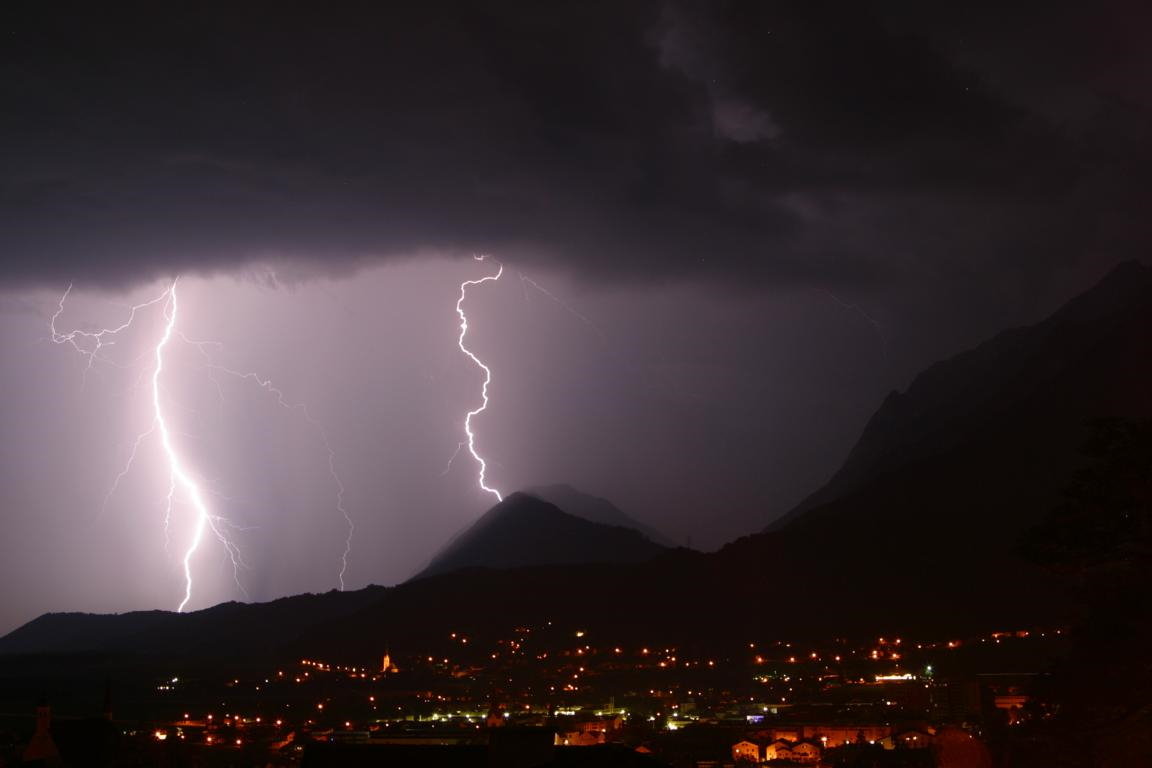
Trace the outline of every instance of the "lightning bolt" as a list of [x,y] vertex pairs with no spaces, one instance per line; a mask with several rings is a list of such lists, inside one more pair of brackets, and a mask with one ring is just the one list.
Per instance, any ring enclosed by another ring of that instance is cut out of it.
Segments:
[[210,512],[201,488],[188,469],[176,447],[163,404],[161,381],[165,360],[165,352],[173,337],[178,313],[177,289],[178,277],[156,297],[129,307],[127,318],[119,325],[93,330],[80,329],[64,332],[56,326],[73,286],[69,286],[61,297],[50,321],[51,339],[54,343],[70,345],[86,359],[84,373],[85,379],[97,362],[118,365],[103,353],[105,348],[115,345],[118,335],[130,329],[141,311],[161,304],[164,321],[163,332],[152,353],[151,397],[152,419],[150,427],[135,438],[126,463],[116,476],[101,506],[101,515],[124,477],[130,472],[142,444],[153,435],[159,435],[162,452],[169,469],[169,481],[164,518],[166,547],[172,518],[178,499],[178,491],[190,504],[195,512],[192,538],[181,560],[185,583],[184,595],[176,611],[182,612],[191,599],[194,583],[192,561],[206,533],[210,532],[222,543],[232,562],[234,579],[243,593],[238,571],[244,564],[240,551],[224,530],[231,524]]
[[195,521],[192,539],[185,552],[183,559],[183,568],[185,579],[185,594],[176,611],[181,613],[191,599],[193,587],[192,558],[198,549],[207,528],[211,528],[219,539],[226,540],[216,526],[198,485],[186,469],[173,443],[162,405],[160,383],[164,365],[164,351],[172,339],[178,308],[176,288],[179,279],[175,279],[168,290],[168,300],[164,306],[165,324],[163,334],[155,349],[155,365],[152,377],[152,396],[154,427],[159,432],[161,444],[170,469],[170,488],[168,496],[169,517],[173,505],[177,485],[183,489],[195,512]]
[[[119,325],[95,330],[80,329],[64,332],[58,329],[57,322],[65,310],[65,305],[73,289],[71,283],[61,296],[50,321],[51,342],[58,344],[66,344],[72,347],[85,358],[84,382],[97,361],[116,367],[124,367],[102,354],[103,348],[114,346],[118,335],[131,327],[139,312],[169,299],[171,287],[150,300],[129,306],[127,319]],[[150,427],[135,438],[125,465],[114,479],[102,503],[100,513],[102,517],[119,484],[130,472],[142,443],[155,433],[156,425],[154,420]]]
[[[128,316],[120,325],[92,330],[61,331],[57,325],[73,286],[69,286],[60,299],[50,321],[51,339],[56,344],[69,344],[86,359],[85,378],[97,362],[125,368],[107,357],[103,350],[114,345],[118,335],[131,327],[141,311],[157,305],[162,305],[163,331],[151,354],[150,400],[153,417],[148,428],[136,436],[126,461],[114,479],[101,505],[102,516],[123,479],[130,473],[142,445],[151,437],[158,435],[161,449],[169,471],[169,481],[164,514],[165,550],[169,544],[171,522],[179,502],[186,501],[195,513],[192,536],[181,558],[185,592],[176,610],[181,613],[191,601],[194,588],[193,559],[209,533],[218,540],[231,561],[234,580],[247,599],[247,593],[240,579],[240,569],[247,567],[239,548],[228,534],[239,526],[212,512],[205,498],[208,492],[194,478],[177,448],[164,406],[162,386],[166,357],[174,338],[196,347],[206,359],[208,368],[251,382],[272,395],[281,407],[299,412],[315,430],[326,453],[328,469],[336,488],[336,508],[348,525],[339,573],[340,589],[344,589],[354,525],[344,503],[345,488],[336,467],[336,455],[323,425],[312,416],[304,404],[291,402],[271,380],[216,364],[205,347],[217,343],[193,341],[177,329],[178,311],[177,278],[155,298],[128,307]],[[222,397],[218,381],[210,375]]]
[[151,300],[130,306],[127,319],[118,326],[91,331],[79,329],[63,333],[58,330],[56,324],[64,309],[65,303],[73,288],[71,282],[58,302],[57,309],[50,319],[51,340],[57,344],[68,344],[85,357],[87,361],[83,376],[85,381],[97,360],[116,366],[114,362],[100,354],[104,347],[114,345],[116,336],[131,326],[138,312],[166,300],[169,294],[168,290]]
[[[503,273],[504,267],[498,261],[499,267],[496,273],[479,279],[463,281],[460,286],[460,294],[455,306],[456,312],[460,320],[460,333],[458,339],[458,347],[485,374],[481,390],[482,400],[480,407],[467,412],[464,422],[466,441],[457,447],[457,454],[464,444],[479,467],[478,476],[478,484],[482,490],[495,496],[499,502],[503,500],[502,493],[486,484],[486,476],[487,464],[477,451],[475,445],[475,435],[472,429],[472,418],[485,411],[489,402],[488,390],[491,380],[491,370],[471,351],[464,345],[469,323],[463,307],[468,287],[498,280]],[[473,257],[478,261],[484,261],[486,257],[482,255]]]

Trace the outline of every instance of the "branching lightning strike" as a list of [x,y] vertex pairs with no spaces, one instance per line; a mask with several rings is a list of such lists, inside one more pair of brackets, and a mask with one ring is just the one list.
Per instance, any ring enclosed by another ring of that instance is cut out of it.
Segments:
[[135,437],[125,466],[116,476],[101,506],[101,514],[121,482],[131,470],[141,445],[151,436],[159,434],[162,451],[169,470],[169,488],[166,496],[165,525],[166,547],[172,517],[179,490],[195,511],[192,538],[181,559],[185,583],[184,595],[176,610],[182,612],[191,599],[194,582],[192,560],[200,546],[206,531],[210,531],[221,543],[230,557],[237,586],[244,591],[239,578],[239,570],[244,564],[239,548],[224,532],[229,523],[211,513],[199,484],[190,472],[175,445],[163,404],[161,381],[165,360],[165,352],[172,338],[177,319],[177,278],[158,296],[129,307],[128,316],[120,325],[94,330],[75,330],[61,333],[57,325],[73,286],[69,286],[60,299],[50,322],[52,341],[58,344],[68,344],[86,358],[85,378],[97,362],[117,365],[103,354],[104,348],[115,345],[117,336],[130,328],[141,311],[156,305],[162,305],[164,324],[163,332],[152,353],[151,395],[152,419],[149,428]]
[[161,381],[165,366],[165,353],[174,337],[197,347],[207,360],[210,370],[220,371],[244,380],[250,380],[274,396],[283,408],[300,411],[307,422],[316,430],[327,456],[329,472],[336,487],[336,507],[349,525],[339,575],[340,587],[343,591],[354,527],[344,503],[345,488],[336,469],[336,456],[323,425],[312,417],[304,404],[292,404],[270,380],[215,364],[205,348],[210,342],[193,342],[177,329],[177,277],[161,294],[147,301],[130,306],[127,319],[117,326],[95,330],[59,331],[57,324],[73,286],[69,286],[60,299],[50,322],[51,340],[58,344],[68,344],[86,358],[85,375],[99,362],[121,367],[103,354],[104,348],[115,345],[117,335],[129,329],[140,311],[159,304],[163,307],[164,330],[152,353],[151,392],[152,419],[149,428],[135,437],[125,464],[114,480],[101,506],[102,515],[121,482],[130,472],[141,446],[149,437],[159,434],[163,455],[170,471],[164,521],[166,549],[168,545],[170,523],[180,495],[191,505],[195,513],[192,537],[181,559],[185,584],[184,595],[176,610],[181,613],[191,600],[194,586],[193,559],[208,531],[216,537],[231,560],[234,579],[241,592],[248,596],[239,577],[240,569],[246,566],[239,548],[226,532],[235,525],[226,519],[213,513],[205,500],[206,492],[192,475],[177,449],[163,403]]
[[[491,379],[491,370],[470,350],[464,345],[469,323],[463,307],[468,287],[499,280],[503,273],[504,267],[500,262],[496,273],[474,280],[464,280],[460,286],[460,294],[456,304],[456,312],[460,320],[460,333],[458,339],[458,347],[485,374],[481,391],[482,401],[479,407],[468,412],[465,417],[464,426],[466,441],[457,447],[457,452],[466,444],[469,452],[479,467],[478,476],[478,484],[482,490],[495,496],[501,502],[504,496],[496,489],[486,485],[487,464],[477,451],[475,445],[475,435],[472,429],[472,418],[486,410],[489,402],[488,390]],[[476,261],[485,261],[485,256],[475,256]]]
[[113,365],[117,364],[101,355],[102,348],[115,345],[115,337],[120,333],[130,328],[138,312],[166,300],[169,295],[171,288],[150,300],[130,306],[128,318],[119,326],[91,331],[79,329],[63,333],[57,329],[56,322],[64,311],[65,303],[74,286],[70,283],[58,302],[57,309],[50,319],[51,340],[57,344],[69,344],[88,360],[84,372],[85,380],[97,360]]
[[164,306],[165,325],[162,337],[155,349],[155,365],[152,377],[152,395],[154,427],[160,434],[161,444],[170,469],[169,516],[171,511],[177,484],[183,489],[195,511],[195,520],[192,539],[182,559],[185,579],[185,594],[177,609],[181,613],[191,599],[193,584],[191,560],[199,547],[206,528],[210,528],[228,547],[228,541],[215,524],[197,482],[190,476],[173,444],[161,401],[160,390],[160,380],[164,363],[164,350],[170,343],[176,321],[178,305],[176,293],[177,280],[173,280],[168,292],[168,300]]

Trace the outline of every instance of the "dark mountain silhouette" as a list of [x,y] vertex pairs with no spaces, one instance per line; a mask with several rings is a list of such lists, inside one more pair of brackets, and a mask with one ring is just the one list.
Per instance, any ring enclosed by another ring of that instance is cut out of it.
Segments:
[[[605,638],[718,646],[760,638],[855,636],[908,632],[946,637],[991,629],[1020,628],[1062,621],[1071,613],[1071,591],[1054,575],[1019,556],[1021,535],[1059,504],[1060,492],[1086,460],[1079,449],[1093,422],[1101,417],[1142,418],[1152,415],[1152,269],[1130,262],[1038,325],[1003,333],[976,348],[928,369],[902,394],[888,396],[839,473],[776,529],[743,538],[710,555],[674,549],[644,562],[543,565],[431,575],[393,588],[290,598],[252,607],[232,603],[184,616],[131,614],[119,617],[45,616],[0,640],[0,654],[39,650],[150,653],[236,663],[245,658],[327,656],[371,661],[388,642],[392,649],[434,647],[453,631],[498,638],[515,625],[578,627]],[[515,496],[476,525],[477,538],[514,537],[503,565],[514,566],[539,535],[550,541],[561,524],[580,535],[640,538],[639,534],[582,521],[530,496]],[[447,551],[465,564],[471,530]],[[541,519],[544,532],[527,533]]]
[[582,492],[565,483],[528,488],[524,492],[556,506],[569,514],[593,522],[607,525],[634,529],[640,532],[651,541],[666,547],[675,547],[674,543],[657,530],[636,520],[625,513],[609,500]]
[[[1152,268],[1137,262],[1122,263],[1103,280],[1037,325],[1005,331],[972,350],[931,366],[915,378],[905,394],[892,392],[873,416],[843,466],[829,482],[767,528],[780,531],[811,510],[847,498],[878,482],[898,484],[925,470],[926,463],[954,462],[960,455],[990,446],[1018,472],[1042,471],[1044,491],[1055,490],[1050,475],[1066,472],[1082,441],[1090,419],[1111,416],[1140,418],[1152,411],[1152,391],[1148,386],[1152,371]],[[988,485],[977,474],[966,485]],[[967,469],[976,470],[976,466],[955,466],[957,478]],[[1002,439],[1023,452],[1014,456]],[[983,468],[992,464],[971,456]]]
[[488,511],[475,523],[453,539],[416,578],[420,578],[471,568],[512,568],[537,565],[640,562],[652,559],[665,550],[634,529],[592,521],[566,512],[536,496],[525,493],[513,493]]
[[820,560],[826,584],[813,593],[826,599],[868,591],[899,598],[954,603],[957,616],[989,616],[1017,605],[1022,613],[1059,615],[1075,608],[1057,578],[1019,555],[1020,540],[1059,503],[1072,475],[1087,462],[1082,449],[1096,422],[1105,418],[1141,419],[1152,414],[1152,269],[1134,262],[1120,265],[1097,285],[1037,325],[1004,332],[972,350],[930,367],[916,378],[906,393],[889,395],[872,419],[842,469],[823,487],[765,533],[729,544],[719,556],[729,561],[759,559],[774,549],[811,553]]
[[156,610],[120,614],[52,613],[41,616],[0,639],[0,653],[68,653],[77,651],[92,652],[192,655],[217,653],[220,643],[237,642],[237,648],[259,652],[261,648],[278,647],[288,638],[294,637],[306,628],[352,614],[378,601],[386,591],[383,587],[372,586],[356,591],[297,595],[265,603],[249,604],[230,602],[187,614]]

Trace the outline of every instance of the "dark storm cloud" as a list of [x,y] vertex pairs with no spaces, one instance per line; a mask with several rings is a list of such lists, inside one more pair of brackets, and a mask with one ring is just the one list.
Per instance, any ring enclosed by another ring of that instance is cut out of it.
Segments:
[[[735,276],[741,280],[861,281],[911,269],[963,274],[988,265],[1028,274],[1035,264],[1070,259],[1108,240],[1105,229],[1144,233],[1137,215],[1148,163],[1132,168],[1132,152],[1148,134],[1141,106],[1126,106],[1120,133],[1103,105],[1079,110],[1076,132],[1064,131],[1038,86],[1020,87],[1044,72],[1002,52],[1028,43],[999,31],[975,57],[941,17],[919,18],[918,10],[839,3],[460,3],[378,4],[324,10],[267,3],[215,10],[196,3],[117,9],[28,4],[6,21],[1,98],[0,279],[11,282],[75,279],[109,283],[137,281],[161,272],[227,269],[249,260],[290,259],[314,269],[344,269],[368,259],[434,251],[494,251],[507,258],[556,264],[586,276],[616,279]],[[1050,25],[1065,30],[1074,20],[1057,18]]]

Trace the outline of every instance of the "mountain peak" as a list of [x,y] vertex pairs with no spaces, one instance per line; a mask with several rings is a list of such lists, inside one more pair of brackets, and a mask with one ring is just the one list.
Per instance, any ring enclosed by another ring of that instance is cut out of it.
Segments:
[[484,513],[475,523],[454,538],[417,577],[418,578],[469,568],[492,568],[503,569],[539,565],[639,562],[651,559],[664,551],[664,547],[651,541],[635,529],[591,521],[566,512],[555,505],[529,493],[517,492],[510,495]]

